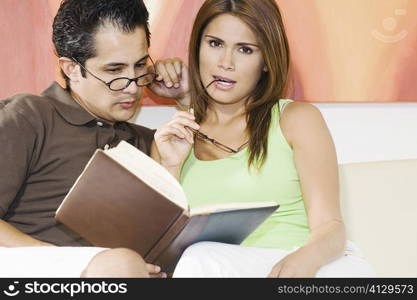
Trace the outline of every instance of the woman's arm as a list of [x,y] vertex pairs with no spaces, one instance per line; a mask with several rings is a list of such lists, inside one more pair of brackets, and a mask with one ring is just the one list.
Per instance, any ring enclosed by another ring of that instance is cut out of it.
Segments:
[[155,71],[158,75],[155,81],[149,87],[152,92],[161,97],[171,98],[175,99],[179,110],[170,122],[160,127],[155,134],[151,147],[151,157],[166,168],[172,175],[179,179],[182,163],[188,153],[193,142],[193,136],[191,132],[186,130],[184,126],[192,127],[198,130],[198,125],[194,122],[194,116],[188,112],[189,108],[190,100],[188,78],[188,71],[181,59],[177,58],[172,59],[158,60],[155,65]]
[[168,165],[165,163],[161,162],[161,156],[159,152],[158,147],[155,141],[155,140],[152,141],[151,150],[151,154],[150,156],[156,161],[164,167],[179,181],[181,169],[181,165],[177,164],[178,165]]
[[319,110],[311,104],[300,102],[293,102],[287,106],[282,116],[280,123],[284,135],[294,151],[294,159],[299,176],[311,231],[310,236],[305,245],[279,262],[273,269],[270,275],[282,277],[313,277],[318,269],[340,255],[343,251],[346,238],[345,229],[340,210],[338,168],[335,147],[326,124]]
[[163,166],[175,177],[179,180],[182,165],[190,151],[194,140],[193,133],[185,127],[193,128],[195,130],[199,130],[199,125],[194,120],[194,116],[192,113],[183,111],[178,111],[170,122],[161,126],[156,132],[154,138],[151,148],[151,157]]

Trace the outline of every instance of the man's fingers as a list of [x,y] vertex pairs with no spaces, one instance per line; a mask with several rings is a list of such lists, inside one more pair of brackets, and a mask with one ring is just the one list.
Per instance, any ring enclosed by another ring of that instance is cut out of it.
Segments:
[[162,79],[165,83],[165,85],[169,87],[170,84],[172,87],[172,82],[170,82],[170,77],[167,71],[163,62],[158,61],[156,64],[156,70],[158,75],[157,80],[161,81]]
[[167,274],[164,272],[159,272],[161,273],[151,274],[150,273],[150,277],[153,278],[167,278]]
[[158,81],[163,80],[166,86],[169,87],[178,87],[180,86],[182,67],[182,61],[178,58],[174,59],[169,59],[161,61],[157,61],[156,66],[157,72],[159,75],[157,79]]
[[161,272],[161,268],[159,266],[151,264],[146,264],[146,267],[149,274],[151,278],[166,278],[167,276],[168,275],[164,272]]
[[178,58],[177,58],[173,60],[173,62],[175,69],[176,73],[179,74],[179,78],[181,78],[183,74],[182,73],[182,60],[181,60]]
[[176,87],[179,87],[179,80],[180,82],[179,75],[176,71],[175,68],[174,64],[171,62],[170,62],[166,64],[165,67],[170,78],[169,77],[169,81]]
[[146,264],[146,266],[148,273],[158,273],[162,270],[161,269],[159,266],[151,264]]

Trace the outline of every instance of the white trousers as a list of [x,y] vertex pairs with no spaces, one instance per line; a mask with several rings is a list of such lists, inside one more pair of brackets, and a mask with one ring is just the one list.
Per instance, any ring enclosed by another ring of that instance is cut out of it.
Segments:
[[70,278],[80,277],[83,271],[95,255],[102,251],[107,250],[107,248],[93,247],[45,247],[0,247],[0,277],[9,277],[13,278],[32,277],[42,278],[49,277],[53,278],[72,277]]
[[[249,277],[267,277],[274,265],[290,253],[296,250],[296,248],[291,251],[268,248],[260,248],[211,242],[200,242],[189,247],[183,254],[174,271],[173,277],[238,277],[242,278]],[[376,277],[376,273],[370,265],[363,257],[358,247],[350,241],[348,241],[346,247],[345,253],[333,261],[321,267],[316,274],[316,277]]]

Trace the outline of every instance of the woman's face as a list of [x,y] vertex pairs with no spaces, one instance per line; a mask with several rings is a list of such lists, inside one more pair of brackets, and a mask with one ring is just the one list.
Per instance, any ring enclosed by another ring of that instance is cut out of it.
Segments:
[[256,36],[249,26],[238,18],[229,14],[222,14],[213,19],[206,27],[202,34],[200,48],[199,58],[200,76],[203,84],[206,88],[210,84],[206,89],[209,95],[213,98],[215,102],[225,104],[232,104],[246,100],[246,97],[253,91],[257,84],[263,70],[265,70],[264,63],[260,47]]

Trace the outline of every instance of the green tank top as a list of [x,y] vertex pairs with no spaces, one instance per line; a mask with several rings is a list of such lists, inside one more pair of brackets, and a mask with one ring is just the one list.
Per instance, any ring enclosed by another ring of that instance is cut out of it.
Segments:
[[279,114],[283,107],[292,100],[282,99],[273,107],[272,112],[271,124],[268,135],[268,156],[262,168],[258,171],[254,168],[248,169],[248,149],[244,148],[239,152],[226,158],[210,161],[203,161],[196,158],[192,148],[182,168],[180,181],[184,189],[191,208],[214,203],[237,202],[270,201],[276,201],[280,206],[271,216],[243,241],[242,245],[290,250],[305,243],[309,234],[309,228],[300,183],[293,156],[293,151],[283,135],[279,123]]

